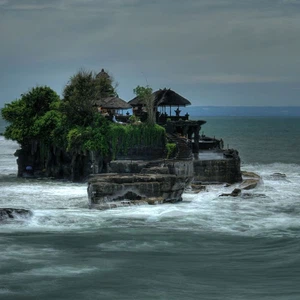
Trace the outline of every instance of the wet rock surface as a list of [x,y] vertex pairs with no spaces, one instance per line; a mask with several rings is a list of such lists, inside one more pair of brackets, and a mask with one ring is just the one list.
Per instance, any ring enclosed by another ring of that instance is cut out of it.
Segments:
[[224,196],[239,197],[237,196],[241,195],[241,189],[237,188],[236,188],[230,193],[223,193],[219,196],[221,197]]
[[[193,176],[193,166],[192,161],[166,161],[130,162],[124,162],[123,167],[121,161],[114,163],[112,170],[117,166],[118,170],[130,171],[123,173],[117,173],[95,174],[90,176],[88,180],[88,190],[89,204],[91,208],[102,209],[115,208],[113,207],[147,204],[153,205],[169,202],[177,202],[182,200],[182,194],[187,186],[191,183]],[[138,173],[129,173],[133,170],[132,165],[134,169],[141,171]]]
[[253,172],[243,171],[242,172],[243,180],[239,186],[240,189],[245,190],[250,190],[255,188],[260,184],[262,183],[262,179],[261,176]]
[[261,179],[261,177],[257,174],[253,172],[244,171],[240,172],[242,173],[243,178],[254,178]]
[[283,181],[287,180],[287,178],[286,174],[277,172],[272,174],[269,176],[273,179],[278,180],[285,180]]
[[125,204],[129,205],[146,203],[151,204],[158,204],[168,202],[177,202],[182,200],[182,194],[189,180],[189,177],[177,176],[174,174],[98,174],[90,176],[88,184],[88,192],[90,207],[95,208],[105,209],[107,205],[111,207],[112,204],[118,205]]
[[250,179],[248,179],[242,180],[244,181],[240,184],[240,188],[243,190],[248,190],[256,188],[259,183],[260,183],[260,179],[254,178]]
[[27,218],[33,215],[31,211],[26,209],[10,208],[0,208],[0,222],[5,220],[12,219]]
[[192,191],[196,193],[203,192],[201,191],[206,191],[206,185],[202,185],[201,183],[192,183],[191,186]]
[[244,193],[240,196],[243,196],[241,197],[245,199],[258,198],[267,198],[267,195],[262,193]]

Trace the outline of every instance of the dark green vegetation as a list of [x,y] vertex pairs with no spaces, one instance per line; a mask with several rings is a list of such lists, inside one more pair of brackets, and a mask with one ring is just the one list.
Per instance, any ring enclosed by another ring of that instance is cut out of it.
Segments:
[[[165,147],[165,129],[155,124],[144,123],[120,124],[109,121],[98,112],[96,101],[117,95],[113,80],[107,73],[97,75],[92,72],[80,71],[72,77],[63,90],[63,100],[49,87],[41,86],[33,88],[19,99],[5,105],[1,112],[2,118],[9,123],[4,133],[5,138],[17,141],[20,145],[25,157],[24,166],[31,165],[36,169],[43,170],[46,175],[68,177],[73,171],[66,171],[66,167],[59,167],[55,174],[49,170],[52,166],[68,163],[78,167],[76,161],[88,161],[89,152],[93,151],[106,162],[116,158],[118,154],[126,155],[131,147]],[[34,152],[34,157],[28,158]],[[62,152],[58,158],[58,152]],[[85,177],[79,174],[80,178]],[[16,154],[20,157],[20,153]]]
[[9,104],[6,104],[4,108],[1,110],[2,118],[11,124],[6,129],[4,133],[4,137],[17,141],[21,146],[29,142],[33,139],[38,139],[44,143],[48,143],[54,141],[55,132],[63,118],[63,117],[59,109],[60,105],[60,98],[53,90],[48,87],[37,87],[32,89],[27,93],[21,95],[21,98],[16,100]]
[[177,146],[176,143],[168,143],[166,144],[167,154],[167,158],[170,158],[174,156],[176,151]]
[[151,87],[147,86],[145,87],[137,86],[133,91],[144,103],[146,107],[147,113],[147,118],[146,122],[150,125],[156,124],[155,123],[154,102],[153,95],[153,91]]

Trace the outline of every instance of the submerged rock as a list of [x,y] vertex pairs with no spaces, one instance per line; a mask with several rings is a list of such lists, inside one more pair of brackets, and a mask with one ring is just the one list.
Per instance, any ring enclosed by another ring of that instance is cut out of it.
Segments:
[[240,195],[241,195],[241,189],[237,188],[236,188],[230,193],[224,193],[219,196],[219,197],[226,196],[236,197]]
[[271,177],[278,179],[286,179],[287,175],[286,177],[286,174],[277,172],[272,174],[271,173]]
[[26,218],[32,216],[32,212],[31,211],[26,209],[8,208],[0,208],[0,221],[1,221],[9,219],[17,219],[21,217],[22,218]]
[[192,191],[196,193],[198,193],[202,191],[206,191],[206,185],[204,185],[200,183],[192,183],[191,186]]
[[256,198],[267,198],[267,195],[262,193],[244,193],[240,196],[243,196],[241,197],[247,199]]

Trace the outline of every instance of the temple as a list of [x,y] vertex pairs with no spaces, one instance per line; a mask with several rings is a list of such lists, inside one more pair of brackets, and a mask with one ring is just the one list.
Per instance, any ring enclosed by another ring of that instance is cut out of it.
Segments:
[[[125,155],[118,153],[115,160],[109,162],[108,172],[101,174],[97,172],[90,176],[88,183],[89,204],[91,208],[104,209],[115,207],[119,205],[131,205],[144,203],[155,204],[181,201],[184,190],[190,185],[196,188],[201,188],[202,184],[221,183],[231,184],[241,181],[240,160],[237,150],[231,149],[223,150],[223,141],[205,136],[200,134],[202,125],[207,122],[203,120],[190,120],[189,114],[182,112],[185,106],[191,105],[190,101],[170,89],[161,89],[152,93],[151,116],[155,117],[156,123],[166,129],[167,145],[175,145],[175,150],[170,156],[165,152],[168,148],[131,146]],[[125,124],[134,119],[139,123],[144,122],[148,119],[147,109],[150,109],[142,98],[136,97],[127,102],[119,98],[108,98],[98,102],[100,112],[113,121]],[[129,113],[129,106],[132,110],[132,114]]]
[[[153,93],[154,110],[156,117],[156,123],[165,127],[168,134],[184,137],[190,142],[194,154],[198,154],[200,150],[219,149],[223,148],[222,141],[214,138],[207,137],[203,135],[200,136],[201,128],[207,121],[201,120],[189,120],[189,113],[182,114],[182,110],[180,108],[191,105],[191,102],[171,89],[166,89],[161,89]],[[128,102],[133,108],[133,114],[138,117],[143,121],[147,119],[147,114],[144,102],[137,97],[136,97]]]
[[[191,146],[193,153],[197,154],[200,150],[221,149],[223,148],[223,140],[200,135],[202,125],[203,125],[207,122],[203,120],[190,120],[188,113],[182,113],[182,108],[191,104],[191,102],[171,89],[165,89],[156,90],[152,95],[153,97],[153,107],[156,123],[164,127],[165,127],[167,134],[174,135],[185,138],[188,140]],[[129,123],[131,115],[128,110],[132,109],[132,114],[138,118],[142,122],[146,121],[148,115],[146,106],[143,100],[138,97],[134,98],[127,103],[126,101],[118,97],[110,97],[95,101],[95,105],[101,114],[112,121],[125,124]],[[102,71],[96,76],[106,76],[106,72]],[[123,114],[125,110],[127,113]]]

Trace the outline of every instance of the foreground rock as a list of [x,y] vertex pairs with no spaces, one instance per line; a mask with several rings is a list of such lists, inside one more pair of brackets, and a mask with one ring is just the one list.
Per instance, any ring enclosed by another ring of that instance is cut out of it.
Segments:
[[88,184],[88,195],[90,208],[105,209],[121,206],[148,204],[160,204],[168,202],[174,203],[182,200],[182,194],[187,186],[189,186],[193,178],[193,162],[190,158],[186,160],[147,160],[139,161],[123,160],[111,162],[109,168],[110,173],[89,175]]
[[32,212],[30,210],[13,208],[0,208],[0,221],[3,221],[9,219],[27,218],[31,216],[32,216]]
[[119,206],[123,206],[143,204],[159,204],[169,202],[177,202],[182,200],[182,194],[187,185],[189,180],[186,176],[177,176],[174,174],[117,174],[108,173],[110,174],[103,174],[91,175],[88,182],[88,194],[90,207],[93,208],[103,209],[112,208]]

